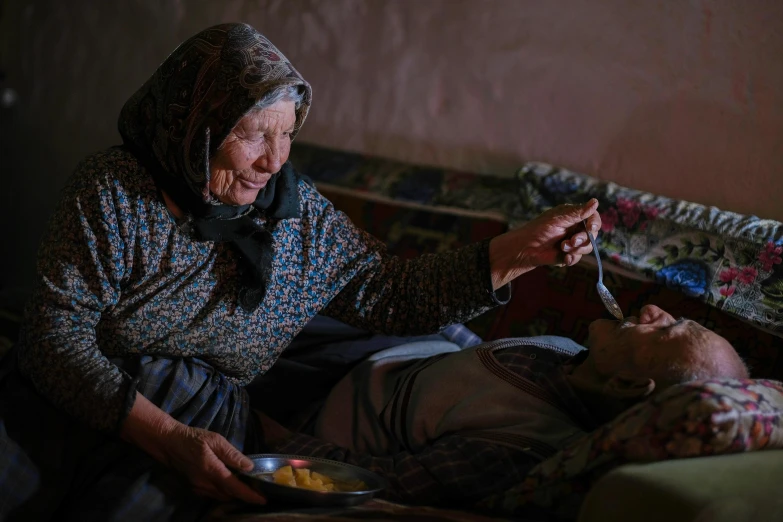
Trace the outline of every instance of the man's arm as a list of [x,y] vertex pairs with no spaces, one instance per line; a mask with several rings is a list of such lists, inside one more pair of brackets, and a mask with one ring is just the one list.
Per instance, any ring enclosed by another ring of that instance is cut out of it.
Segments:
[[527,474],[540,460],[535,454],[518,449],[482,440],[455,435],[443,437],[419,453],[402,452],[386,457],[376,457],[351,451],[303,434],[293,434],[261,415],[266,441],[272,452],[324,458],[352,464],[372,471],[386,478],[389,486],[381,495],[388,500],[412,504],[423,504],[456,507],[468,507],[487,496],[507,489],[521,482]]

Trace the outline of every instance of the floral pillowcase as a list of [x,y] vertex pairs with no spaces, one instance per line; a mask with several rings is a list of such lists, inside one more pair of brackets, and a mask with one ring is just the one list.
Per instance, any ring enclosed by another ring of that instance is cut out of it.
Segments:
[[568,202],[583,202],[592,197],[599,199],[603,226],[598,239],[599,248],[607,263],[634,273],[638,276],[664,284],[783,337],[783,223],[739,214],[630,189],[541,163],[528,163],[517,173],[523,211],[515,219],[523,220],[530,219],[547,208]]
[[735,453],[757,450],[783,448],[783,383],[766,380],[716,380],[690,383],[672,387],[659,395],[628,410],[612,421],[579,440],[533,469],[524,482],[502,494],[487,498],[481,507],[497,512],[522,515],[534,508],[551,510],[561,517],[575,518],[587,491],[600,478],[612,469],[629,462],[652,462],[672,459]]

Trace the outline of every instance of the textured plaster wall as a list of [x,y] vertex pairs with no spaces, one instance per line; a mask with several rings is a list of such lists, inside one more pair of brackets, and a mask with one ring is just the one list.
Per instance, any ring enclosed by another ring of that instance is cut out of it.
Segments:
[[314,86],[315,104],[300,139],[313,143],[457,169],[509,175],[525,160],[549,161],[633,187],[742,212],[783,220],[783,3],[779,0],[551,0],[143,0],[114,2],[78,0],[6,0],[0,9],[0,67],[19,96],[17,107],[0,112],[0,152],[3,186],[0,200],[3,228],[11,231],[1,244],[0,289],[22,288],[31,276],[35,246],[67,175],[85,154],[118,142],[115,118],[122,104],[180,41],[207,25],[227,21],[248,21],[274,41]]

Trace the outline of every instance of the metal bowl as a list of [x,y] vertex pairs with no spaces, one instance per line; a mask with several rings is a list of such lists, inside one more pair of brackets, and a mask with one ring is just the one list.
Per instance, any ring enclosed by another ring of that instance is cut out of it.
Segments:
[[[277,454],[257,454],[248,456],[254,463],[253,471],[239,471],[240,477],[270,501],[291,504],[315,506],[351,506],[360,504],[369,500],[387,486],[385,480],[376,474],[362,468],[341,462],[317,458]],[[273,483],[272,473],[285,466],[290,466],[295,469],[306,468],[340,481],[348,481],[361,480],[367,486],[367,490],[348,492],[322,492]]]

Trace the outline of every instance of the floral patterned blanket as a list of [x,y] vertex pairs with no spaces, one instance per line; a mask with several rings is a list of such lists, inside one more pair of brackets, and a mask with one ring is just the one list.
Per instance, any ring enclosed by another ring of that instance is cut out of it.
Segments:
[[296,143],[290,156],[297,168],[314,179],[319,187],[366,193],[382,200],[503,219],[515,226],[529,220],[548,208],[564,202],[582,202],[592,197],[599,199],[604,228],[598,239],[599,250],[607,260],[607,268],[614,267],[642,279],[656,281],[783,337],[783,224],[631,189],[542,163],[527,163],[510,179],[424,167]]
[[603,226],[598,241],[600,253],[612,264],[638,276],[656,281],[748,321],[762,328],[783,336],[783,223],[761,219],[630,189],[541,163],[528,163],[518,173],[523,211],[516,219],[528,219],[545,209],[566,202],[580,202],[592,197],[599,199]]

